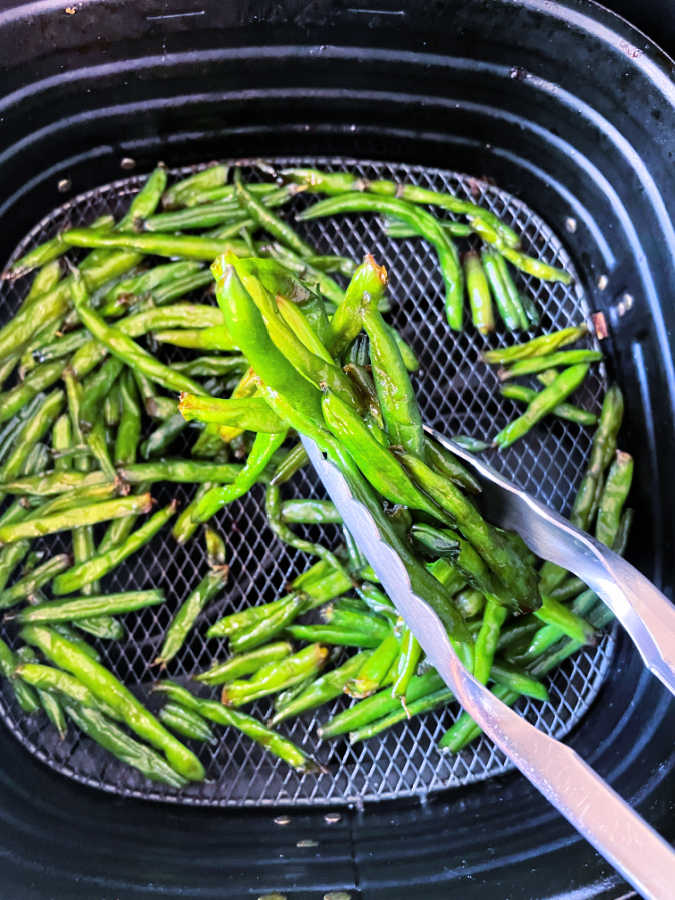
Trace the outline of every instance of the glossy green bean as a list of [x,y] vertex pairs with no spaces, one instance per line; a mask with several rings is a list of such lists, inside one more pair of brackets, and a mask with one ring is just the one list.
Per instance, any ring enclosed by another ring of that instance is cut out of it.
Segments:
[[215,743],[217,739],[208,723],[200,714],[177,703],[171,701],[160,709],[158,716],[159,720],[172,731],[186,738],[203,742]]
[[74,675],[91,690],[94,695],[110,704],[122,717],[131,730],[163,752],[168,762],[180,775],[189,780],[201,780],[204,776],[203,767],[195,755],[174,738],[142,705],[125,686],[101,665],[84,654],[74,645],[49,628],[37,626],[25,626],[20,633],[27,643],[37,647],[52,662]]
[[149,542],[173,516],[177,505],[176,501],[172,501],[169,505],[155,513],[150,519],[123,541],[103,553],[97,553],[57,576],[52,585],[53,592],[57,595],[72,593],[108,574],[122,562]]
[[529,404],[525,413],[510,423],[495,436],[494,444],[501,449],[505,449],[529,431],[535,424],[552,411],[581,385],[589,370],[589,365],[582,363],[563,370],[551,385],[539,392]]
[[254,673],[264,665],[284,658],[291,654],[293,648],[291,643],[287,641],[278,641],[258,648],[246,653],[234,655],[230,657],[222,663],[218,663],[206,671],[194,676],[196,680],[211,685],[219,685]]
[[459,214],[477,216],[495,231],[510,246],[519,247],[519,239],[517,234],[490,211],[478,205],[445,192],[436,191],[415,185],[405,184],[398,184],[392,181],[382,180],[371,181],[349,173],[328,173],[313,169],[290,168],[282,171],[282,176],[301,185],[309,191],[333,195],[353,191],[368,191],[381,196],[398,197],[413,203],[435,205]]
[[602,352],[586,349],[561,351],[544,356],[531,357],[518,360],[507,368],[498,370],[498,377],[502,381],[528,374],[533,374],[550,368],[569,367],[584,363],[588,364],[600,361],[602,357]]
[[374,212],[391,215],[402,220],[414,228],[433,245],[437,253],[446,291],[445,305],[448,322],[453,330],[461,331],[463,312],[463,275],[457,251],[451,237],[444,230],[436,218],[424,210],[396,197],[381,197],[351,192],[320,201],[297,216],[298,220],[304,221],[327,215],[354,212]]
[[507,612],[506,608],[493,599],[488,599],[485,606],[481,627],[476,639],[474,673],[474,677],[483,684],[487,683],[492,668],[494,657],[497,647],[501,628],[506,618]]
[[188,634],[199,614],[206,606],[224,587],[227,580],[228,570],[226,565],[220,565],[208,571],[181,606],[172,620],[166,632],[162,646],[155,663],[163,666],[175,656],[185,642]]
[[239,711],[224,706],[216,701],[202,700],[195,697],[184,688],[171,682],[161,682],[153,689],[167,694],[174,701],[197,712],[205,718],[218,724],[233,727],[264,747],[272,753],[285,761],[300,772],[316,771],[316,764],[299,748],[289,740],[263,725],[254,718]]
[[481,253],[481,263],[489,284],[490,291],[497,307],[501,319],[508,330],[513,331],[521,327],[518,311],[514,306],[504,281],[498,264],[499,254],[484,247]]
[[529,611],[538,605],[537,579],[534,570],[525,553],[516,548],[513,535],[497,529],[488,523],[477,510],[452,483],[438,475],[423,462],[410,454],[401,454],[404,464],[424,489],[456,520],[458,527],[501,581],[511,593],[516,606],[520,610]]
[[273,434],[284,431],[284,423],[262,398],[228,399],[201,397],[183,392],[180,396],[179,410],[187,421],[195,420],[206,423],[233,425],[252,431]]
[[464,256],[463,261],[465,282],[471,310],[473,326],[484,335],[494,330],[494,316],[490,291],[487,279],[479,255],[476,251],[469,251]]
[[308,675],[316,675],[326,663],[328,658],[328,649],[318,644],[311,644],[296,653],[279,660],[267,664],[258,669],[249,679],[225,683],[221,693],[221,701],[223,705],[237,707],[269,695],[306,679]]
[[369,655],[369,651],[363,651],[354,655],[339,667],[315,679],[298,694],[290,700],[276,709],[268,724],[273,727],[290,718],[320,706],[341,695],[347,682],[354,676],[363,665]]
[[123,497],[108,501],[96,502],[78,509],[62,511],[51,515],[46,515],[0,527],[0,544],[9,543],[27,537],[32,538],[54,533],[129,515],[147,512],[152,508],[152,498],[148,493],[140,496]]
[[575,342],[587,334],[587,325],[583,324],[579,326],[573,326],[548,334],[539,336],[525,343],[484,351],[481,355],[485,362],[491,364],[504,364],[509,365],[521,359],[550,355],[559,348]]
[[[560,418],[580,424],[593,426],[597,424],[597,416],[590,412],[568,403],[562,402],[557,405],[551,410],[552,414]],[[537,391],[523,385],[509,384],[505,384],[500,387],[500,392],[505,398],[529,404],[537,398]]]
[[74,622],[91,617],[112,615],[133,611],[162,603],[165,599],[163,592],[158,590],[132,591],[98,596],[94,595],[68,598],[60,600],[52,600],[22,610],[13,617],[21,624],[35,623]]
[[65,570],[72,562],[71,555],[63,553],[52,556],[43,563],[37,566],[13,584],[9,589],[3,590],[0,594],[0,609],[5,609],[35,594],[42,587],[50,582],[57,575]]
[[525,311],[521,297],[508,269],[507,263],[501,254],[494,254],[494,261],[500,275],[501,281],[508,296],[512,307],[518,319],[518,324],[520,329],[527,330],[531,323]]
[[350,744],[354,744],[372,737],[391,727],[398,722],[409,719],[414,716],[446,705],[454,699],[454,695],[446,686],[437,691],[413,702],[406,702],[404,706],[379,720],[349,733]]

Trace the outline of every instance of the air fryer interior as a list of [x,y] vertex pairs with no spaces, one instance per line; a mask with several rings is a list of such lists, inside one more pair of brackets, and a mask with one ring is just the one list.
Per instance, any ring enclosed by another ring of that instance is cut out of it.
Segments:
[[[245,4],[185,3],[182,16],[166,18],[165,3],[88,3],[71,15],[46,5],[0,14],[3,144],[0,160],[0,254],[5,260],[21,236],[64,199],[57,186],[67,180],[75,194],[119,177],[122,158],[134,159],[138,171],[146,171],[160,158],[173,166],[214,158],[292,155],[306,160],[316,155],[388,160],[488,176],[541,217],[560,238],[575,267],[590,309],[604,311],[611,332],[602,349],[628,400],[622,445],[637,457],[633,502],[638,522],[629,557],[664,590],[672,589],[673,360],[668,341],[675,316],[668,294],[674,279],[675,242],[665,208],[672,196],[673,93],[663,56],[636,32],[590,3],[465,2],[413,4],[362,10],[333,3],[279,4],[251,12]],[[75,785],[41,765],[4,730],[0,736],[0,835],[6,891],[13,896],[146,896],[151,892],[195,897],[254,896],[274,890],[298,897],[316,897],[339,887],[364,896],[473,896],[545,897],[578,888],[587,896],[620,896],[620,881],[520,777],[515,774],[439,794],[423,805],[402,800],[340,811],[168,809],[160,804],[118,799]],[[666,835],[672,789],[672,741],[666,693],[644,671],[629,642],[619,633],[612,670],[589,710],[567,737],[569,743]]]
[[[358,803],[417,796],[490,778],[509,769],[509,761],[485,736],[458,754],[442,754],[435,744],[460,712],[459,705],[404,722],[381,737],[354,746],[345,738],[322,743],[316,728],[346,705],[343,697],[280,728],[324,767],[324,772],[300,775],[232,729],[220,729],[217,743],[195,748],[206,765],[207,781],[179,790],[150,782],[71,729],[63,740],[37,716],[27,717],[21,711],[9,683],[4,682],[0,709],[5,722],[29,750],[60,772],[86,784],[126,796],[161,799],[180,804],[223,806],[268,806]],[[495,372],[480,360],[481,349],[511,340],[502,328],[487,339],[469,327],[459,337],[451,334],[445,320],[442,286],[432,248],[419,239],[394,240],[387,236],[382,218],[351,215],[299,225],[301,233],[320,252],[334,252],[357,260],[368,249],[388,264],[391,319],[415,350],[421,367],[414,379],[424,421],[450,434],[468,433],[485,441],[519,413],[515,403],[500,398]],[[226,507],[213,521],[219,532],[227,537],[230,574],[226,591],[209,605],[165,674],[172,679],[188,679],[224,654],[223,642],[206,641],[206,628],[227,613],[278,597],[287,583],[308,565],[307,557],[278,541],[264,519],[262,489]],[[126,685],[139,688],[144,701],[159,705],[148,693],[157,675],[153,666],[170,618],[202,576],[206,563],[203,543],[196,539],[179,546],[167,529],[101,582],[102,592],[163,588],[168,603],[125,616],[126,638],[97,644],[104,662]],[[519,231],[525,252],[574,272],[561,243],[544,221],[518,200],[495,186],[433,169],[349,160],[267,160],[277,168],[298,163],[353,171],[368,179],[387,178],[474,197]],[[570,506],[590,450],[592,430],[560,419],[551,428],[537,429],[523,443],[492,455],[494,466],[554,508],[566,510]],[[541,704],[522,698],[518,707],[537,727],[562,739],[589,707],[611,667],[615,640],[609,633],[547,677],[551,703]],[[72,198],[42,220],[20,244],[15,255],[73,225],[110,213],[120,217],[143,178],[132,176]],[[583,321],[590,313],[577,279],[569,286],[519,276],[519,289],[534,301],[542,317],[540,328],[549,331]],[[606,384],[602,366],[591,369],[577,398],[586,408],[599,411]],[[315,496],[325,494],[309,466],[284,487],[284,496]],[[153,495],[161,506],[175,498],[184,509],[195,491],[184,485],[154,486]],[[0,285],[0,300],[8,310],[27,292],[30,279]],[[303,537],[334,546],[342,533],[337,526],[300,528]],[[69,535],[53,535],[40,542],[46,554],[69,552]],[[313,201],[300,193],[286,209],[287,218]],[[253,714],[264,721],[272,710],[269,699],[254,704]],[[179,359],[183,350],[153,347],[167,362]],[[259,168],[244,165],[242,174],[248,181],[260,178]],[[191,434],[172,454],[188,455],[194,438]]]

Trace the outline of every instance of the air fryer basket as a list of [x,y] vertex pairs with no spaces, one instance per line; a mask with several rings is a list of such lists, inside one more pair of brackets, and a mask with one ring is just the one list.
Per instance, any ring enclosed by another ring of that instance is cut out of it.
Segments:
[[[604,311],[611,332],[603,348],[628,400],[622,443],[639,461],[633,498],[638,522],[630,558],[667,591],[672,587],[673,358],[668,342],[675,314],[668,300],[674,273],[675,244],[666,210],[672,190],[673,95],[665,59],[639,33],[586,0],[456,0],[452,3],[382,3],[363,9],[326,0],[264,4],[145,0],[130,4],[93,0],[70,13],[45,2],[0,14],[0,113],[4,146],[0,152],[0,256],[6,260],[19,238],[63,199],[56,186],[71,184],[73,195],[120,177],[120,162],[146,172],[158,158],[174,167],[210,158],[294,155],[382,159],[489,176],[551,226],[576,268],[590,309]],[[626,889],[603,861],[514,773],[430,796],[426,804],[400,799],[357,809],[181,809],[93,792],[41,765],[3,729],[0,735],[0,833],[4,893],[14,897],[253,897],[274,891],[296,898],[318,898],[331,889],[369,897],[437,896],[541,898],[579,889],[579,896],[620,897]],[[673,833],[668,811],[674,777],[668,700],[619,631],[610,671],[596,698],[565,739],[663,833]]]
[[[72,730],[63,741],[37,717],[25,717],[5,681],[0,712],[7,725],[38,758],[82,782],[124,795],[170,800],[177,803],[222,806],[305,805],[398,799],[471,783],[507,771],[509,760],[484,737],[458,755],[442,755],[435,745],[458,712],[441,710],[404,723],[379,738],[352,747],[346,739],[327,743],[317,740],[316,727],[345,705],[342,699],[281,727],[326,767],[326,773],[300,776],[233,729],[220,730],[219,743],[198,748],[207,768],[207,782],[178,791],[151,783]],[[420,369],[416,385],[424,420],[449,434],[466,433],[487,440],[518,413],[514,402],[500,400],[496,376],[479,358],[481,348],[510,340],[503,331],[488,341],[471,328],[456,338],[445,323],[441,281],[432,249],[421,240],[396,241],[387,237],[379,217],[349,216],[307,223],[304,234],[320,252],[333,252],[357,259],[370,249],[389,266],[392,320],[419,354]],[[213,523],[228,537],[230,588],[206,610],[167,674],[181,679],[207,667],[218,653],[218,643],[205,641],[205,629],[225,613],[278,596],[284,585],[307,564],[306,558],[282,544],[265,524],[261,489],[218,514]],[[198,539],[180,547],[167,530],[102,582],[103,592],[163,587],[169,605],[126,616],[127,638],[116,643],[99,642],[104,661],[125,683],[140,688],[144,699],[156,674],[151,665],[161,645],[169,616],[204,574],[204,547]],[[493,454],[495,466],[555,508],[568,509],[588,456],[593,431],[562,420],[536,431],[509,451]],[[511,195],[489,184],[433,169],[349,160],[278,160],[279,164],[314,164],[330,168],[347,168],[367,178],[390,178],[475,197],[521,233],[525,251],[557,266],[573,269],[563,246],[544,221]],[[540,729],[562,738],[588,709],[610,667],[615,640],[608,634],[548,678],[551,703],[543,705],[523,698],[519,707]],[[70,223],[76,225],[108,212],[120,215],[142,179],[134,176],[72,198],[36,225],[15,251],[16,257]],[[519,285],[536,299],[544,330],[554,330],[587,319],[588,309],[579,285],[550,284],[527,277]],[[595,367],[585,382],[579,398],[586,408],[598,410],[606,382]],[[322,492],[312,471],[305,470],[290,484],[290,494],[310,497]],[[22,281],[0,287],[1,310],[9,310],[28,288]],[[159,502],[176,497],[183,507],[193,492],[182,485],[165,485]],[[69,537],[60,535],[43,540],[49,552],[68,551]],[[339,531],[334,527],[320,529],[322,540],[334,542]],[[260,701],[253,713],[264,719],[270,711],[269,701]],[[308,205],[310,198],[298,195],[286,214]],[[245,178],[255,179],[259,171],[245,167]]]

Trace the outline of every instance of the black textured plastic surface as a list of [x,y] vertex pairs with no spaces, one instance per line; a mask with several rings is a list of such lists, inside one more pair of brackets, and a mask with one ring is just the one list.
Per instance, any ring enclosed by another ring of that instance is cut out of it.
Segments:
[[[351,747],[347,741],[318,742],[315,726],[345,704],[343,698],[279,727],[325,765],[325,774],[300,776],[234,730],[219,730],[219,744],[197,749],[207,769],[208,782],[179,791],[151,784],[71,729],[63,742],[41,716],[24,717],[3,683],[1,716],[20,741],[37,757],[64,774],[95,787],[122,794],[192,804],[222,806],[358,803],[416,795],[481,780],[508,770],[508,760],[484,737],[456,756],[439,753],[435,743],[459,712],[456,706],[403,723],[380,737]],[[478,360],[481,349],[514,341],[499,325],[496,335],[486,340],[469,325],[459,337],[451,333],[444,319],[441,279],[432,249],[418,238],[395,241],[386,236],[379,217],[352,215],[314,221],[298,228],[320,253],[337,253],[357,259],[370,250],[387,266],[390,278],[391,318],[417,352],[421,365],[415,383],[425,421],[447,434],[466,433],[481,438],[490,437],[518,413],[516,404],[500,398],[495,373]],[[260,487],[222,512],[215,521],[227,541],[231,574],[227,590],[206,609],[178,657],[169,664],[168,675],[181,680],[226,654],[225,642],[205,642],[206,627],[227,612],[276,598],[287,581],[308,566],[308,558],[278,542],[266,527]],[[121,644],[98,644],[107,665],[144,698],[157,672],[150,667],[173,614],[203,573],[205,564],[201,538],[197,537],[185,547],[178,546],[167,530],[102,582],[105,590],[156,587],[166,590],[167,604],[124,617],[128,636]],[[567,511],[590,446],[592,430],[550,418],[513,447],[490,458],[493,464],[523,487],[561,511]],[[524,251],[573,272],[564,248],[546,223],[514,197],[482,181],[434,169],[347,160],[317,160],[318,164],[345,167],[371,178],[390,178],[459,193],[487,206],[522,234]],[[606,634],[598,645],[567,661],[548,681],[550,704],[521,700],[517,708],[539,727],[559,738],[569,732],[595,697],[611,661],[615,638]],[[14,258],[68,224],[85,224],[104,212],[120,213],[141,181],[136,175],[76,197],[39,222],[17,249]],[[542,315],[541,330],[548,332],[583,320],[589,312],[579,288],[541,282],[517,273],[518,286],[533,297]],[[604,385],[602,369],[593,369],[577,396],[580,404],[597,412]],[[284,496],[307,496],[317,492],[316,478],[305,470],[286,487]],[[28,287],[23,281],[0,288],[2,311],[10,312]],[[174,495],[184,504],[191,491],[182,485],[161,485],[152,490],[161,505]],[[307,532],[334,543],[339,537],[336,527]],[[301,194],[287,207],[286,215],[313,202]],[[68,538],[59,536],[46,543],[51,552],[68,546]],[[264,718],[271,706],[265,701],[253,706],[252,713]],[[260,177],[256,170],[247,170],[247,178]]]

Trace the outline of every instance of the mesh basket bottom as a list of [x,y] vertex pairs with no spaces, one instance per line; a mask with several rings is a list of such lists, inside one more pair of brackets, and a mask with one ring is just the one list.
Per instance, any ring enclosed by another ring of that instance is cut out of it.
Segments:
[[[71,728],[63,742],[41,716],[24,717],[4,681],[0,688],[0,717],[25,747],[38,758],[67,777],[113,793],[175,803],[223,807],[361,803],[420,795],[485,779],[511,768],[507,758],[483,736],[458,755],[440,754],[435,743],[460,713],[456,706],[402,723],[376,739],[352,746],[345,740],[322,743],[316,739],[316,726],[346,704],[342,697],[317,712],[283,724],[279,729],[325,765],[324,774],[300,776],[231,729],[218,731],[219,743],[195,748],[207,769],[208,781],[180,791],[150,783]],[[513,342],[502,330],[486,339],[471,329],[453,336],[444,320],[441,280],[432,250],[420,239],[390,240],[378,217],[345,216],[308,222],[297,230],[322,253],[335,253],[358,259],[371,250],[390,274],[391,319],[415,349],[421,363],[415,385],[425,421],[447,434],[466,433],[485,439],[517,415],[515,403],[500,398],[495,374],[478,360],[480,350]],[[221,512],[215,523],[227,540],[231,579],[225,592],[204,611],[183,650],[167,671],[172,678],[185,678],[226,654],[224,645],[204,640],[207,626],[227,612],[276,597],[288,580],[308,566],[308,558],[280,544],[268,530],[261,507],[262,492],[258,489]],[[104,663],[144,699],[157,671],[150,668],[172,615],[205,569],[204,554],[200,539],[180,548],[166,531],[104,580],[103,590],[116,591],[156,586],[166,591],[167,604],[124,617],[128,634],[123,643],[99,646]],[[544,220],[514,197],[493,186],[457,173],[419,167],[351,160],[290,160],[277,162],[350,169],[367,178],[389,178],[453,192],[487,206],[522,234],[524,251],[575,273],[561,242]],[[496,468],[554,508],[567,511],[592,441],[589,430],[562,420],[548,420],[513,447],[490,459]],[[543,705],[523,698],[515,707],[538,727],[559,738],[567,734],[588,708],[607,673],[615,644],[612,632],[565,663],[546,680],[551,702]],[[13,259],[66,226],[84,224],[104,213],[121,214],[141,180],[136,175],[78,196],[49,214],[20,242]],[[586,319],[589,311],[579,288],[543,283],[517,273],[518,287],[533,298],[542,315],[541,331],[555,330]],[[579,404],[598,412],[605,383],[603,369],[592,371],[578,394]],[[6,318],[20,301],[28,286],[0,282],[0,305]],[[288,487],[287,496],[323,494],[312,473],[302,471]],[[183,506],[191,493],[183,485],[161,485],[152,491],[161,505],[175,495]],[[306,533],[333,543],[339,538],[336,529],[311,529]],[[58,536],[43,543],[50,553],[68,548],[68,539]],[[299,194],[290,209],[297,212],[313,201]],[[264,719],[271,706],[261,701],[251,713]],[[256,170],[245,170],[246,178],[258,179]]]

